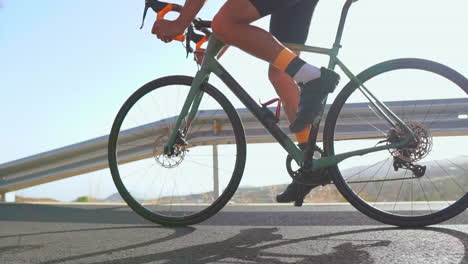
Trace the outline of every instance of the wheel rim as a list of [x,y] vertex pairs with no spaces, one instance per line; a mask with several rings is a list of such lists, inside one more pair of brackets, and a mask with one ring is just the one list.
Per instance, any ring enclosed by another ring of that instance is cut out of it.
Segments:
[[[221,117],[226,115],[222,105],[214,99],[209,89],[205,91],[199,110],[184,137],[188,144],[179,144],[179,155],[168,157],[163,154],[163,148],[174,123],[175,118],[179,113],[190,87],[191,79],[176,84],[169,82],[166,86],[160,87],[149,86],[143,88],[128,100],[121,111],[128,113],[113,125],[119,128],[115,136],[114,149],[116,166],[113,172],[114,180],[119,187],[119,191],[128,204],[140,214],[155,221],[185,221],[198,217],[209,209],[221,204],[224,197],[232,195],[232,186],[236,187],[240,179],[232,176],[239,174],[237,161],[237,157],[242,148],[233,135],[233,125],[229,122],[223,122]],[[216,194],[214,184],[213,151],[216,147],[218,162],[218,194]]]
[[[427,166],[424,177],[414,177],[413,171],[400,169],[396,173],[393,168],[394,158],[387,150],[350,159],[338,164],[340,175],[338,181],[356,201],[355,205],[368,207],[376,214],[385,214],[389,217],[421,219],[429,215],[441,214],[453,207],[466,208],[466,203],[461,205],[456,201],[465,201],[468,189],[468,156],[463,152],[468,146],[468,136],[466,129],[468,122],[465,115],[468,111],[465,104],[468,99],[466,92],[466,78],[463,86],[465,90],[448,79],[430,72],[413,69],[400,69],[396,63],[389,63],[378,70],[370,71],[363,75],[364,85],[383,102],[404,101],[403,103],[388,104],[405,122],[421,124],[420,127],[426,127],[432,136],[432,142],[427,156],[414,163]],[[385,138],[383,134],[388,134],[390,127],[386,126],[384,121],[378,119],[372,110],[361,106],[354,109],[341,109],[336,121],[333,137],[335,141],[331,149],[330,153],[340,153],[361,148],[372,147]],[[364,97],[356,90],[345,98],[346,104],[365,102]],[[361,131],[363,139],[345,140],[350,129]],[[412,67],[425,69],[425,66],[420,67],[413,65]],[[368,139],[372,134],[375,139]],[[453,106],[447,106],[447,101]],[[445,128],[450,126],[450,130]]]

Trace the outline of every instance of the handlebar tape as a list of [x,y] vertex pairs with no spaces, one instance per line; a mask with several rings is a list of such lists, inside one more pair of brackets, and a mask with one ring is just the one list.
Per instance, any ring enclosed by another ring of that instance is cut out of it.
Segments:
[[[173,4],[167,4],[158,12],[157,13],[157,20],[161,20],[164,19],[165,15],[170,12],[174,10],[175,5]],[[183,42],[185,40],[185,36],[182,34],[180,34],[176,36],[172,39],[174,40]]]
[[[157,14],[157,20],[161,20],[164,19],[165,15],[170,12],[173,11],[177,11],[181,10],[181,6],[180,6],[176,4],[171,4],[163,2],[156,0],[149,0],[145,3],[147,7],[151,7]],[[181,42],[185,40],[185,36],[183,34],[179,34],[172,39],[174,40],[181,41]]]
[[205,37],[204,37],[198,41],[195,42],[197,42],[196,44],[196,48],[197,52],[199,50],[201,50],[201,46],[206,42],[209,40]]

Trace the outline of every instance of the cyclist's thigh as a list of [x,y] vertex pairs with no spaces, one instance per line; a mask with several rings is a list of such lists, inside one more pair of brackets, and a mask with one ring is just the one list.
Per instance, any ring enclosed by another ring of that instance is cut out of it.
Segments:
[[251,0],[228,0],[222,7],[213,20],[214,23],[216,24],[222,21],[227,21],[235,23],[248,24],[260,18],[259,13],[256,8],[251,2]]
[[[280,42],[303,44],[306,42],[313,13],[318,0],[298,0],[296,4],[283,9],[276,10],[271,14],[270,31]],[[289,0],[281,0],[285,2]]]
[[[295,5],[299,2],[304,0],[249,0],[252,4],[257,10],[261,17],[267,16],[279,11],[287,9]],[[316,0],[311,0],[314,1]]]

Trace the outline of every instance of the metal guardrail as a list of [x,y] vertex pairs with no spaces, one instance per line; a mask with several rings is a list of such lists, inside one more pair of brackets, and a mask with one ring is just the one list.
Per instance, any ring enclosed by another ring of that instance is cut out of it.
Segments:
[[[6,163],[0,165],[0,194],[78,175],[92,172],[108,167],[107,154],[107,144],[108,136],[103,136],[76,144],[24,158]],[[411,120],[420,121],[426,120],[430,123],[433,136],[457,135],[468,135],[468,99],[444,99],[440,100],[428,100],[397,102],[387,102],[388,106],[399,115]],[[343,108],[340,121],[336,128],[336,140],[351,139],[361,139],[382,137],[380,131],[389,131],[385,121],[379,119],[370,109],[367,103],[348,104]],[[164,135],[175,118],[170,118],[127,130],[120,140],[124,142],[131,142],[128,147],[119,151],[119,157],[125,162],[130,162],[152,156],[155,131]],[[193,125],[207,124],[189,139],[191,145],[210,145],[229,144],[233,142],[233,130],[223,129],[228,121],[225,113],[221,110],[207,110],[202,112]],[[248,143],[261,143],[274,142],[273,138],[247,109],[237,109],[243,123]],[[288,128],[289,123],[282,112],[279,125],[289,136],[293,137]],[[214,126],[221,126],[221,131],[215,131]],[[325,114],[328,114],[329,105],[325,110]],[[441,115],[437,109],[444,109]],[[322,140],[322,130],[318,138]]]

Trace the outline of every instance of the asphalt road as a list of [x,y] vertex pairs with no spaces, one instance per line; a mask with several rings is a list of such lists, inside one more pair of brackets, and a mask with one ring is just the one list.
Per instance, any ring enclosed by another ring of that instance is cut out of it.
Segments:
[[240,206],[230,207],[201,224],[184,228],[167,228],[146,221],[124,206],[48,204],[0,204],[0,264],[21,263],[122,263],[274,263],[345,263],[349,264],[374,263],[468,263],[468,212],[440,225],[422,229],[400,229],[378,223],[349,208],[330,206],[306,206],[299,208],[288,206]]

